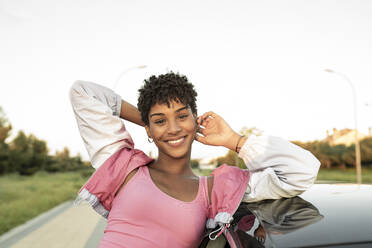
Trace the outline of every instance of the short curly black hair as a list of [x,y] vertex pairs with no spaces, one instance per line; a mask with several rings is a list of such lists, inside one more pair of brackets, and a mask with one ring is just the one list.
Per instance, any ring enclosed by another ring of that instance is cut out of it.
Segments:
[[137,107],[141,114],[141,118],[145,125],[149,125],[149,114],[151,107],[157,104],[166,104],[170,107],[170,101],[175,101],[183,103],[186,106],[190,107],[193,114],[197,114],[196,98],[197,94],[192,83],[189,82],[186,76],[172,72],[171,72],[157,76],[152,76],[148,79],[144,80],[144,84],[139,90],[139,96],[138,100]]

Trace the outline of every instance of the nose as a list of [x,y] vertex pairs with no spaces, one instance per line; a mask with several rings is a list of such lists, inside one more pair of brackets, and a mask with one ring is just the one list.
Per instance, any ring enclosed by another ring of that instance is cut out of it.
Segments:
[[176,120],[172,121],[169,121],[168,129],[168,133],[171,134],[176,134],[182,130],[182,129],[179,124]]

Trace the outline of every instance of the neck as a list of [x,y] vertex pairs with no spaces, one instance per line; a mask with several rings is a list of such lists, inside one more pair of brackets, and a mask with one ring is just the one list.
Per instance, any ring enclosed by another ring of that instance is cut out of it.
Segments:
[[159,153],[159,157],[158,158],[154,163],[152,167],[155,169],[167,174],[174,175],[194,175],[191,169],[190,162],[190,158],[191,152],[188,153],[188,154],[181,158],[174,158],[169,156],[165,154]]

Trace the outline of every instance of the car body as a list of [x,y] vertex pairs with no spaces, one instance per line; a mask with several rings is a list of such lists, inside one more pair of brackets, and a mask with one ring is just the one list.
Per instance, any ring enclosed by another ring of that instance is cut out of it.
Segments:
[[292,198],[285,198],[277,200],[269,200],[253,203],[242,203],[234,215],[234,219],[231,225],[216,240],[212,240],[216,232],[209,230],[208,234],[201,243],[200,248],[209,248],[230,247],[234,248],[251,247],[283,247],[287,248],[294,247],[337,247],[344,248],[348,247],[361,248],[372,247],[372,185],[334,184],[316,184],[302,195]]

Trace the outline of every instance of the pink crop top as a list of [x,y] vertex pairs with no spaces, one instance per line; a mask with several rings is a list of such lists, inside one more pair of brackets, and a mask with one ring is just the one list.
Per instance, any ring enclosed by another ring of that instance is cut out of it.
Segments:
[[102,239],[99,246],[101,248],[124,248],[128,247],[145,248],[151,247],[155,248],[174,247],[196,247],[200,244],[204,231],[209,208],[208,197],[207,177],[201,177],[199,181],[199,188],[196,198],[190,202],[183,202],[172,197],[163,192],[155,185],[150,176],[149,171],[147,166],[142,166],[124,188],[118,194],[115,198],[112,204],[112,208],[108,217],[108,223]]

